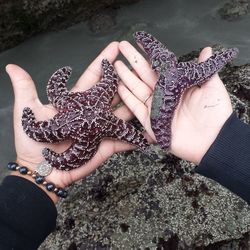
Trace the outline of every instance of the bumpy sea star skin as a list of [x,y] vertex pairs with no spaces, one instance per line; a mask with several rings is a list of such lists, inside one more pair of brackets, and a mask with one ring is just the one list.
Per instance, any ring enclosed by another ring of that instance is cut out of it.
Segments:
[[159,77],[154,90],[151,113],[151,125],[157,141],[163,149],[168,150],[171,145],[171,126],[174,112],[184,91],[189,88],[196,85],[200,86],[212,76],[216,72],[222,68],[238,54],[238,49],[234,48],[228,49],[223,52],[215,54],[204,62],[196,63],[192,61],[184,62],[178,62],[174,53],[170,51],[160,42],[151,35],[143,31],[139,31],[134,34],[136,41],[141,45],[151,61],[151,66],[157,73]]
[[39,142],[47,142],[51,143],[60,142],[67,139],[72,139],[73,143],[64,153],[56,153],[46,147],[43,151],[43,155],[48,162],[54,167],[61,170],[70,170],[82,166],[94,156],[102,139],[108,137],[130,143],[138,147],[143,151],[147,151],[149,144],[141,132],[137,130],[130,124],[118,118],[112,113],[111,102],[117,90],[118,79],[113,67],[107,60],[102,60],[103,76],[101,81],[90,89],[83,92],[69,92],[66,87],[66,83],[71,74],[71,67],[65,67],[58,70],[53,74],[48,83],[47,88],[47,93],[49,101],[59,112],[51,119],[47,121],[36,121],[34,114],[30,108],[24,108],[22,118],[22,125],[24,130],[29,137]]

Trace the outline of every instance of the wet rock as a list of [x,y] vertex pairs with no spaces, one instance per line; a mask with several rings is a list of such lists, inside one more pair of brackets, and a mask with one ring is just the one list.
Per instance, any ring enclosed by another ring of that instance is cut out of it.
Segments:
[[120,226],[122,232],[128,232],[129,228],[129,227],[130,226],[125,223],[121,223]]
[[78,250],[77,246],[74,242],[72,243],[71,243],[69,247],[68,246],[67,250]]
[[93,243],[87,242],[89,243],[83,243],[81,246],[80,250],[108,250],[111,249],[107,246],[106,246],[99,242],[91,242]]
[[249,9],[249,5],[248,0],[234,0],[227,2],[219,11],[219,15],[220,13],[221,17],[227,20],[234,20],[239,18],[247,14]]
[[107,14],[107,9],[114,9],[118,8],[123,4],[128,4],[140,1],[138,0],[104,0],[100,1],[96,0],[83,0],[85,1],[77,0],[22,0],[18,1],[14,0],[8,1],[0,1],[0,9],[1,13],[0,24],[0,51],[13,47],[24,41],[26,39],[36,34],[47,31],[63,29],[77,23],[91,19],[94,24],[90,23],[91,29],[95,32],[105,31],[114,26],[115,22],[112,15]]
[[[136,249],[148,249],[201,250],[218,249],[222,250],[229,249],[248,249],[249,245],[250,217],[250,208],[244,201],[218,184],[193,172],[195,166],[187,162],[166,154],[159,150],[160,156],[158,160],[153,160],[137,151],[116,154],[101,167],[85,179],[74,184],[69,190],[70,194],[66,201],[58,203],[58,229],[50,235],[40,248],[40,250],[51,249],[67,249],[72,242],[84,249],[117,249],[121,250]],[[249,123],[250,114],[249,109],[250,105],[248,96],[244,91],[248,92],[250,64],[240,66],[229,65],[219,73],[229,92],[235,111],[243,121]],[[197,51],[180,58],[184,60],[187,58],[194,59],[198,55]],[[74,218],[74,225],[69,221],[65,224],[66,218]],[[215,49],[224,49],[217,46]]]
[[250,101],[250,80],[249,82],[250,76],[250,64],[244,64],[246,65],[239,66],[235,66],[228,68],[225,69],[221,75],[222,80],[225,81],[226,86],[229,88],[231,92],[235,94],[242,100]]
[[88,24],[89,29],[94,33],[103,33],[111,30],[115,25],[116,24],[115,19],[116,13],[115,9],[110,9],[103,11],[103,13],[99,13],[95,14],[89,19]]
[[67,230],[69,230],[74,228],[75,226],[75,222],[73,218],[66,218],[64,223],[66,231]]

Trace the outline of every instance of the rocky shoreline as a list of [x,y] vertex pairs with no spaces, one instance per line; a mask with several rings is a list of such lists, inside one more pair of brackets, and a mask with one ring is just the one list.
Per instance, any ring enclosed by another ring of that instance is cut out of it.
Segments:
[[15,0],[9,1],[0,1],[0,10],[1,14],[0,23],[0,52],[13,47],[33,36],[42,32],[59,30],[64,29],[82,21],[90,21],[89,24],[91,30],[96,33],[97,32],[104,31],[115,24],[115,19],[116,10],[123,5],[137,2],[140,0],[104,0],[100,1],[96,0],[83,0],[85,1],[77,0],[58,0],[54,1],[50,0],[45,0],[41,1],[37,0],[23,0],[21,1]]

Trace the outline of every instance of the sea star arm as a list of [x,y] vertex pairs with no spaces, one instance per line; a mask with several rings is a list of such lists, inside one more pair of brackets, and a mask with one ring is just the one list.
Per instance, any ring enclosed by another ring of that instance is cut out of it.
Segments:
[[199,85],[210,78],[212,75],[224,67],[225,65],[236,57],[238,53],[238,49],[234,48],[232,48],[224,51],[220,53],[217,53],[212,56],[204,62],[198,63],[188,62],[184,62],[178,63],[178,75],[180,78],[180,82],[184,83],[188,85],[187,87],[190,87],[194,85]]
[[172,66],[177,64],[177,59],[173,52],[169,51],[163,44],[150,34],[147,33],[143,31],[139,31],[134,34],[136,41],[136,42],[140,44],[146,53],[149,57],[151,62],[152,69],[158,72],[164,72],[169,68]]
[[102,62],[103,77],[98,85],[99,86],[105,90],[108,91],[103,93],[108,93],[109,102],[110,104],[114,96],[117,92],[118,78],[113,66],[107,59],[103,59]]
[[[99,83],[94,86],[86,91],[81,93],[85,95],[83,96],[88,96],[88,98],[87,98],[89,102],[93,102],[93,97],[95,100],[98,96],[99,101],[96,103],[94,100],[96,106],[103,107],[103,103],[104,104],[109,106],[111,103],[114,96],[117,92],[118,78],[116,73],[115,73],[113,65],[106,59],[102,59],[102,68],[103,74],[102,78]],[[86,102],[85,99],[81,99],[81,95],[79,101],[82,103]]]
[[113,115],[111,115],[109,121],[110,121],[109,126],[106,130],[105,133],[106,136],[109,137],[123,141],[129,143],[138,147],[143,151],[147,152],[147,151],[149,144],[141,132],[138,130],[132,125],[120,119]]
[[155,51],[156,50],[161,49],[159,48],[166,49],[164,45],[154,37],[150,34],[143,31],[137,31],[139,32],[135,32],[134,36],[137,43],[139,43],[150,58],[152,57]]
[[57,70],[50,78],[47,85],[47,94],[49,102],[57,109],[59,110],[63,110],[64,104],[63,106],[64,100],[64,99],[68,94],[69,93],[66,87],[66,83],[70,77],[72,70],[71,68],[67,66]]
[[99,143],[93,142],[89,142],[89,138],[81,138],[81,141],[73,142],[73,143],[67,150],[62,153],[57,153],[48,148],[45,148],[42,153],[43,153],[44,158],[54,167],[60,170],[68,171],[79,167],[83,165],[87,162],[96,154],[98,147]]
[[154,128],[154,132],[157,142],[161,147],[161,148],[165,150],[169,150],[171,142],[171,124],[173,113],[170,109],[167,113],[166,111],[164,117],[160,117],[162,118],[158,120],[156,119],[151,118],[151,123]]
[[23,110],[22,121],[22,125],[25,132],[28,136],[36,141],[41,142],[51,143],[54,142],[59,142],[64,140],[68,138],[69,132],[65,127],[59,125],[63,118],[62,114],[58,114],[56,115],[51,119],[47,121],[36,121],[34,114],[30,108],[26,108]]

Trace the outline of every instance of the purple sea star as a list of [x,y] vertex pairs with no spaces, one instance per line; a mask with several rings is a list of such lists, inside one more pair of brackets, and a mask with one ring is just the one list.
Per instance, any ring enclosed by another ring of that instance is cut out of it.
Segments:
[[29,137],[39,142],[56,143],[68,139],[72,139],[73,143],[66,151],[60,154],[46,148],[42,152],[45,159],[55,168],[68,171],[81,166],[91,159],[95,154],[102,139],[108,137],[124,141],[139,147],[142,151],[146,150],[149,145],[143,134],[130,124],[118,118],[112,113],[111,102],[117,90],[118,79],[113,67],[106,59],[102,61],[103,76],[102,80],[98,84],[83,92],[69,92],[66,87],[66,83],[70,76],[72,71],[70,67],[65,67],[58,70],[51,76],[47,86],[47,94],[49,102],[59,111],[52,119],[45,121],[36,121],[34,114],[31,109],[27,107],[23,110],[22,121],[22,125],[25,132]]
[[200,86],[212,76],[212,75],[223,67],[237,55],[238,51],[236,48],[228,49],[223,52],[215,54],[204,62],[196,63],[192,61],[184,62],[178,62],[175,54],[167,49],[164,45],[151,35],[143,31],[139,31],[134,34],[135,39],[143,48],[150,59],[152,68],[156,71],[159,77],[154,90],[151,113],[151,125],[157,141],[163,149],[168,150],[171,145],[171,125],[174,113],[177,106],[184,91],[189,88],[196,85]]

